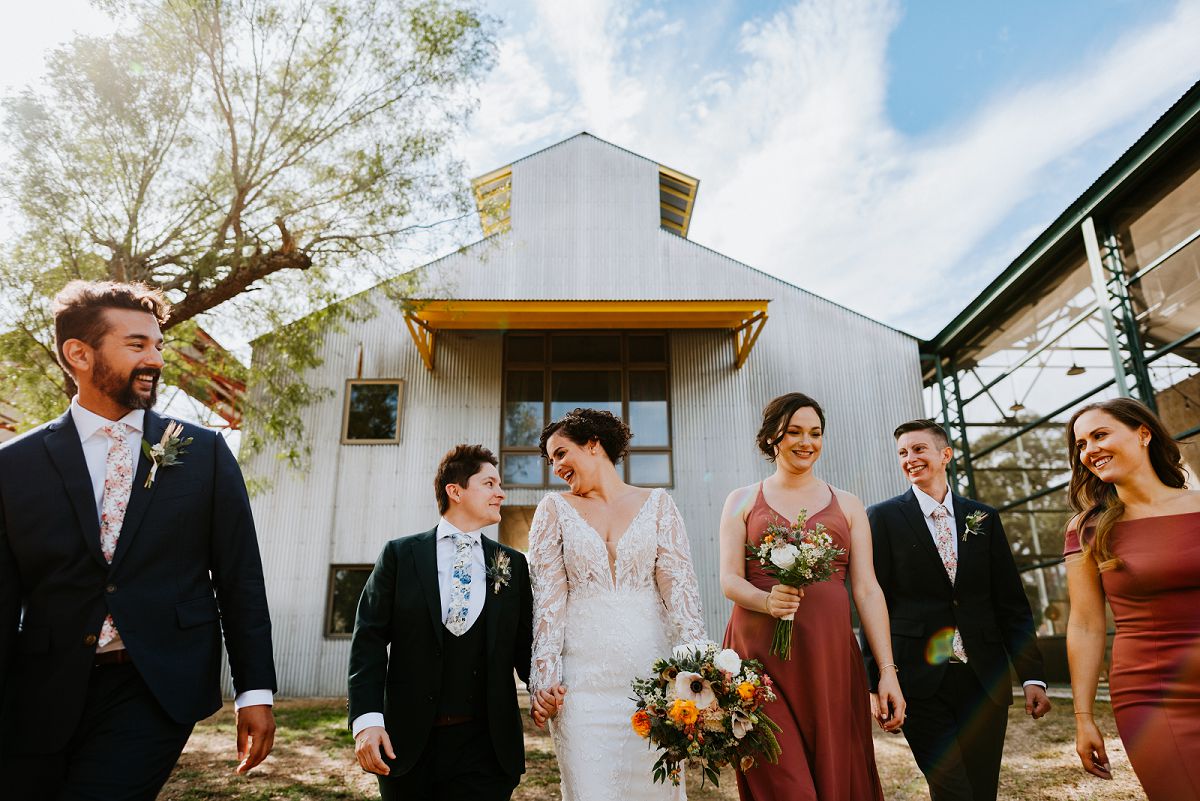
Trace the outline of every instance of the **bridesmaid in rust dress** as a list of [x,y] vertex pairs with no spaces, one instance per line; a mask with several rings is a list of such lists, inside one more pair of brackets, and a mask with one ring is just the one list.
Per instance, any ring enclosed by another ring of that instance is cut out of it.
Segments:
[[1132,766],[1150,801],[1200,799],[1200,494],[1187,489],[1178,446],[1155,414],[1134,399],[1116,399],[1086,406],[1075,413],[1066,430],[1073,452],[1070,500],[1077,515],[1067,527],[1065,550],[1071,608],[1067,638],[1076,720],[1076,748],[1086,771],[1102,778],[1111,778],[1102,735],[1093,719],[1092,708],[1103,659],[1106,631],[1104,601],[1107,597],[1116,625],[1109,682],[1116,725]]
[[[868,640],[878,651],[883,668],[879,688],[882,728],[893,732],[903,723],[904,705],[893,664],[886,604],[874,574],[870,533],[863,504],[853,495],[833,488],[813,476],[813,467],[821,451],[825,416],[817,402],[797,392],[772,400],[765,409],[757,443],[767,458],[775,463],[776,473],[764,482],[735,490],[726,501],[721,524],[721,578],[724,594],[735,604],[723,644],[747,658],[759,659],[775,683],[779,699],[766,710],[782,730],[778,737],[783,752],[778,765],[760,764],[736,776],[742,801],[882,801],[883,797],[874,757],[868,685],[858,644],[852,630],[849,597],[845,584],[847,572]],[[846,555],[840,558],[831,579],[800,590],[779,585],[755,562],[747,563],[745,543],[757,544],[769,524],[794,522],[802,509],[810,510],[809,526],[821,523]],[[792,659],[788,662],[769,654],[776,620],[795,611]]]

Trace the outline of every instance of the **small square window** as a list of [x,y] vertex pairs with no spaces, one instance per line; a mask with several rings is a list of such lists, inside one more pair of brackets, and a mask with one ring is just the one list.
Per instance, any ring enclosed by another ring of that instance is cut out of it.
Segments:
[[379,380],[349,380],[346,384],[346,398],[344,411],[342,443],[347,444],[390,444],[400,442],[400,401],[403,381],[395,379]]
[[348,637],[352,635],[359,601],[366,582],[373,570],[373,565],[332,565],[330,570],[325,631],[327,637]]

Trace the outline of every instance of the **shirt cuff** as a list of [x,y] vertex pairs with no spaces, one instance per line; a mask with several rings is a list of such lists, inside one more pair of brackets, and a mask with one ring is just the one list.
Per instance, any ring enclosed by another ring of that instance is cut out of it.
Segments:
[[354,720],[352,724],[352,736],[356,738],[361,731],[367,728],[375,726],[381,727],[385,727],[385,723],[384,714],[377,712],[364,713]]
[[271,690],[263,689],[247,691],[237,694],[234,700],[234,705],[235,709],[239,709],[250,706],[261,705],[273,706],[273,694]]
[[1022,689],[1031,685],[1035,685],[1040,687],[1044,689],[1048,689],[1047,685],[1044,681],[1036,680],[1029,680],[1022,683]]

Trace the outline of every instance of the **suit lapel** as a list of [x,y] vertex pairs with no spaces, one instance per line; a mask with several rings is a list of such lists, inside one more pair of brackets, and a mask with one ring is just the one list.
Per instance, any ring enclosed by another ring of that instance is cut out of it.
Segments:
[[481,536],[481,543],[483,547],[485,570],[485,579],[481,588],[486,593],[484,604],[486,627],[486,643],[488,655],[492,653],[496,637],[496,630],[500,607],[499,600],[500,594],[492,592],[491,582],[487,579],[486,572],[487,566],[492,564],[498,550],[500,546],[485,536]]
[[919,503],[911,487],[902,497],[900,505],[910,528],[910,532],[915,538],[919,547],[934,564],[936,573],[940,576],[947,586],[951,585],[945,566],[934,542]]
[[958,587],[966,570],[967,563],[974,553],[973,542],[975,536],[966,537],[966,517],[973,511],[968,508],[968,499],[954,494],[953,499],[955,511],[956,532],[958,553],[958,568],[956,574],[955,587]]
[[439,645],[443,642],[442,604],[437,569],[436,540],[436,528],[423,534],[416,535],[418,539],[414,544],[413,551],[417,577],[422,589],[429,610],[431,622]]
[[100,541],[100,527],[94,492],[76,427],[69,411],[48,427],[44,443],[51,459],[59,473],[80,525],[80,530],[88,550],[101,566],[108,567],[102,553]]
[[[113,559],[112,567],[114,571],[130,548],[157,487],[157,481],[148,488],[144,486],[152,464],[139,444],[136,459],[136,467],[129,499]],[[143,428],[143,439],[152,445],[159,442],[166,427],[166,420],[148,409],[145,414]]]

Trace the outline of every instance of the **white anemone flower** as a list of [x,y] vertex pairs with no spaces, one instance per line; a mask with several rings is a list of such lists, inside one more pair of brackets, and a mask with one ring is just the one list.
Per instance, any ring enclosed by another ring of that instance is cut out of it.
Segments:
[[675,680],[675,694],[676,698],[693,701],[699,710],[704,710],[718,703],[710,682],[704,679],[700,674],[691,672],[679,672]]

